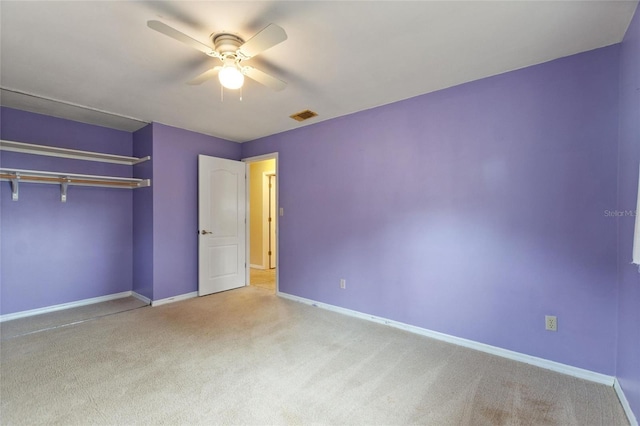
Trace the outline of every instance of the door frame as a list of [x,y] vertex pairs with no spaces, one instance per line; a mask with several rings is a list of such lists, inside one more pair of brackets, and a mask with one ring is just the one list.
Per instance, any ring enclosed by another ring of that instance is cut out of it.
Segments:
[[[270,180],[271,177],[277,176],[275,171],[263,172],[262,177],[262,184],[263,196],[262,205],[263,213],[262,217],[263,231],[262,235],[263,247],[262,253],[263,261],[263,266],[265,270],[271,269],[271,264],[269,254],[271,248],[269,243],[271,239],[270,228],[271,225],[268,220],[270,213],[270,194],[271,188],[269,188]],[[277,188],[277,178],[276,181],[276,186],[275,191]],[[277,204],[276,206],[276,217],[277,215]],[[274,226],[276,225],[274,217]],[[276,199],[277,197],[277,190],[276,192]],[[277,232],[277,225],[276,230]],[[275,246],[274,251],[275,253]],[[277,256],[276,261],[277,263]]]
[[[267,201],[267,217],[271,217],[271,221],[267,221],[267,233],[269,234],[267,237],[267,268],[270,269],[272,264],[275,269],[277,260],[276,254],[276,232],[278,229],[276,226],[276,217],[278,214],[278,204],[275,202],[278,195],[277,189],[278,183],[277,175],[274,169],[274,172],[267,175],[268,188],[267,189],[267,197],[270,197]],[[271,184],[274,180],[276,182],[272,188]],[[272,199],[271,194],[273,194],[273,207],[271,204]],[[275,262],[271,260],[275,258]],[[273,211],[273,217],[271,214]],[[273,242],[272,240],[273,235]]]
[[[247,163],[246,172],[247,179],[246,192],[246,229],[245,233],[246,243],[246,255],[248,260],[246,263],[246,286],[250,285],[250,219],[250,169],[249,164],[266,160],[275,159],[274,175],[279,176],[279,158],[278,151],[266,154],[244,158],[240,161]],[[275,243],[276,255],[276,294],[279,294],[279,275],[280,271],[279,264],[280,257],[279,244],[279,229],[280,204],[279,202],[280,192],[279,187],[280,179],[276,178],[276,208],[275,227],[276,239]]]

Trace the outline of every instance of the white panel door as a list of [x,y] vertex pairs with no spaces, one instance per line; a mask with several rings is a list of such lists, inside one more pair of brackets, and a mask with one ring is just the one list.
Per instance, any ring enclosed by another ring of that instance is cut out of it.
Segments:
[[198,294],[201,296],[240,287],[245,285],[245,256],[245,219],[246,215],[245,192],[245,163],[236,161],[207,156],[199,155],[199,277]]

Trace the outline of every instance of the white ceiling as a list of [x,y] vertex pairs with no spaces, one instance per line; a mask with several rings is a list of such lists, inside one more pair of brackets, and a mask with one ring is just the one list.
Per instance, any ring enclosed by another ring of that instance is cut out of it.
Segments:
[[[131,131],[153,121],[240,142],[254,139],[489,76],[620,42],[638,3],[634,1],[310,1],[288,2],[257,1],[203,2],[175,1],[166,2],[84,1],[54,2],[0,1],[0,83],[4,105]],[[158,19],[208,45],[211,32],[231,31],[247,39],[272,21],[285,29],[289,39],[247,62],[289,83],[283,92],[275,92],[252,81],[245,83],[242,102],[236,92],[225,91],[224,103],[220,99],[220,87],[216,78],[196,87],[184,83],[216,64],[216,60],[146,27],[146,20]],[[308,108],[320,115],[301,124],[290,119],[289,115]]]

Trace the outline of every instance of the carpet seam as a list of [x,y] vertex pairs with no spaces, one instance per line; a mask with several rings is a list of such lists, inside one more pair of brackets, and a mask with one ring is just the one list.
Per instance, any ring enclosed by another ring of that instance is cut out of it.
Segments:
[[151,305],[144,305],[139,307],[128,309],[121,311],[111,313],[89,318],[84,320],[76,321],[71,323],[63,324],[29,332],[5,338],[0,338],[2,342],[11,340],[20,337],[28,336],[34,334],[66,327],[84,323],[102,318],[127,312],[143,308],[149,307]]

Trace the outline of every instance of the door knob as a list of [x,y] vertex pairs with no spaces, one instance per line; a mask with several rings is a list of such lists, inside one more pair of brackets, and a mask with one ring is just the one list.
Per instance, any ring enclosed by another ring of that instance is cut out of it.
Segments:
[[211,234],[213,233],[210,231],[202,230],[201,233],[202,235]]

